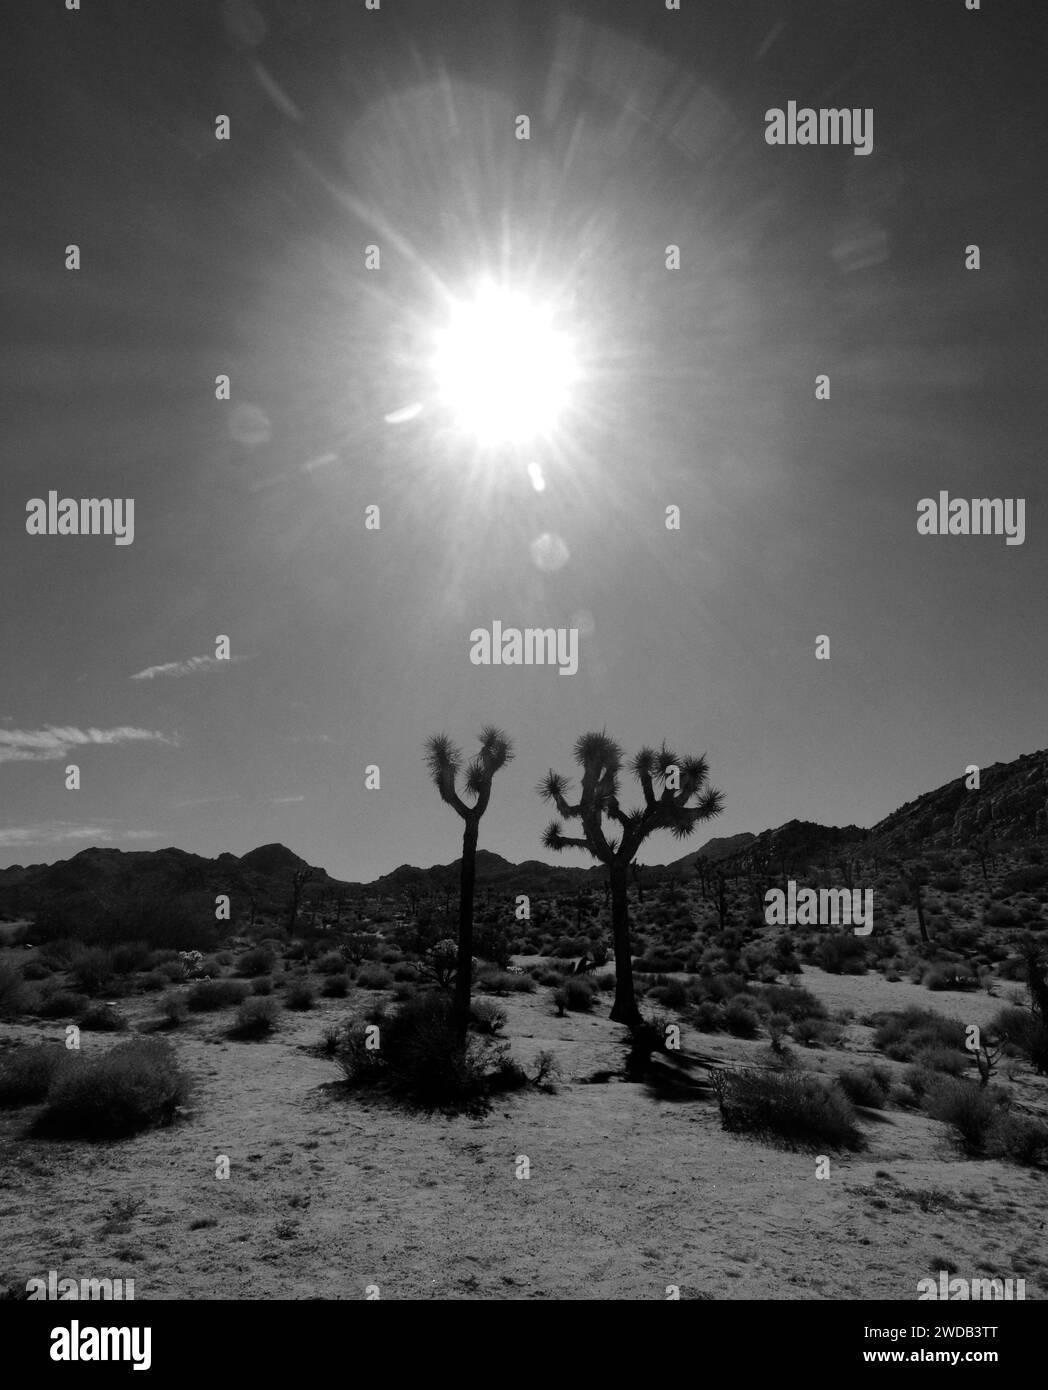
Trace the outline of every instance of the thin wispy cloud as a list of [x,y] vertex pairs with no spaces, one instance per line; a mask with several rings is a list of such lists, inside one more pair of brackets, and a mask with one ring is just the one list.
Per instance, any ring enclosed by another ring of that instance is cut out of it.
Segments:
[[238,793],[220,796],[210,796],[186,799],[172,804],[174,810],[213,804],[226,803],[240,799]]
[[305,795],[292,796],[276,797],[270,798],[270,803],[275,805],[284,804],[300,803],[306,800]]
[[202,674],[222,669],[249,660],[247,656],[232,656],[220,659],[209,655],[204,655],[149,667],[129,677],[134,681],[152,680],[158,677],[182,678],[189,675]]
[[86,746],[112,746],[135,742],[155,742],[173,744],[176,740],[160,732],[129,726],[106,729],[48,725],[38,730],[0,729],[0,762],[57,760],[64,757],[75,748]]
[[23,846],[47,845],[86,840],[108,840],[111,834],[103,827],[65,823],[55,823],[48,825],[34,825],[18,827],[0,828],[0,849],[17,848]]

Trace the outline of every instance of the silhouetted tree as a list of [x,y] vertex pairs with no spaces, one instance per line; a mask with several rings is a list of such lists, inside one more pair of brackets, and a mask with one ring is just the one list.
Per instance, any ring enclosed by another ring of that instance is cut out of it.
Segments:
[[299,908],[304,887],[310,876],[312,870],[306,869],[294,871],[291,882],[291,898],[288,910],[288,928],[289,934],[294,934],[297,923]]
[[465,770],[464,791],[474,799],[472,806],[463,800],[456,789],[456,780],[462,765],[462,754],[443,733],[432,737],[426,743],[426,758],[432,778],[443,800],[452,807],[464,822],[463,845],[460,873],[460,901],[457,968],[455,986],[455,1016],[459,1035],[464,1041],[469,1023],[476,855],[480,821],[488,805],[493,777],[513,756],[511,743],[504,733],[493,726],[486,726],[480,733],[481,750]]
[[[723,805],[722,793],[707,786],[708,766],[705,756],[679,759],[663,744],[659,752],[645,746],[629,765],[642,786],[644,806],[623,812],[618,799],[622,749],[604,733],[589,732],[578,739],[573,754],[582,771],[580,798],[574,805],[566,800],[570,782],[552,769],[536,789],[542,798],[554,804],[563,819],[581,821],[582,837],[564,836],[560,822],[553,820],[542,835],[545,848],[559,851],[572,846],[584,849],[608,866],[612,908],[612,928],[616,968],[616,995],[610,1018],[632,1026],[642,1022],[634,992],[628,918],[628,887],[630,866],[646,839],[657,830],[668,829],[678,840],[689,836],[697,824],[719,813]],[[619,836],[608,839],[601,822],[606,818],[617,827]]]

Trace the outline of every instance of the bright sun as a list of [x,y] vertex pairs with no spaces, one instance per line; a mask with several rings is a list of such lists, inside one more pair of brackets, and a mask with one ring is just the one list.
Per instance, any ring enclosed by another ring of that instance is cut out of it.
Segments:
[[570,339],[554,325],[554,310],[534,304],[524,296],[487,284],[472,300],[454,304],[447,326],[438,334],[434,366],[440,398],[455,417],[457,425],[485,444],[521,443],[550,432],[569,401],[579,371]]

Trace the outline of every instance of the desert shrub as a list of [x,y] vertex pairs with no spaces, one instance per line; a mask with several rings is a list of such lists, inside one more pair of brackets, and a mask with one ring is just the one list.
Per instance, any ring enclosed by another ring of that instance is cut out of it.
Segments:
[[904,1010],[875,1016],[874,1046],[892,1060],[911,1061],[922,1048],[940,1046],[963,1051],[966,1036],[963,1024],[928,1010],[911,1007]]
[[704,977],[701,982],[701,987],[706,998],[710,1001],[716,1003],[723,1003],[746,990],[746,981],[740,974],[725,971],[724,973],[718,973],[708,978]]
[[865,1146],[851,1103],[840,1088],[825,1084],[815,1077],[794,1071],[764,1072],[742,1070],[715,1073],[715,1082],[723,1127],[730,1132],[752,1134],[798,1148],[824,1147],[857,1151]]
[[263,997],[271,995],[274,989],[274,982],[271,975],[262,975],[250,981],[250,986],[252,995],[258,997]]
[[141,941],[120,942],[112,948],[111,956],[113,974],[123,977],[151,967],[152,950],[148,943]]
[[315,1003],[315,993],[313,987],[306,981],[296,981],[289,986],[284,997],[285,1007],[290,1010],[305,1011],[313,1008]]
[[142,977],[141,984],[142,990],[146,992],[158,992],[167,988],[171,981],[168,975],[160,970],[151,970]]
[[962,1052],[939,1045],[929,1045],[918,1050],[914,1056],[914,1065],[928,1071],[957,1076],[961,1075],[970,1069],[972,1058],[971,1052]]
[[871,1066],[859,1068],[845,1068],[839,1074],[837,1079],[844,1093],[853,1104],[875,1109],[883,1109],[891,1087],[891,1076],[886,1068]]
[[386,967],[379,965],[368,965],[360,970],[357,979],[357,984],[360,988],[371,989],[387,989],[392,983],[392,974]]
[[184,994],[176,991],[172,991],[165,995],[161,1002],[161,1027],[176,1028],[186,1021],[188,1014],[188,1005]]
[[344,974],[347,962],[344,956],[338,951],[326,953],[317,960],[315,968],[322,976]]
[[823,1045],[832,1047],[841,1039],[841,1026],[825,1018],[805,1016],[794,1021],[791,1025],[790,1032],[794,1040],[805,1046]]
[[52,972],[50,967],[43,961],[35,959],[25,963],[22,968],[22,978],[26,981],[38,981],[49,977]]
[[122,1137],[154,1125],[170,1123],[187,1098],[190,1083],[178,1065],[175,1051],[165,1039],[153,1038],[120,1043],[99,1057],[79,1058],[76,1064],[59,1069],[48,1092],[45,1108],[36,1125],[37,1132],[48,1137],[99,1139]]
[[495,1035],[499,1034],[506,1025],[507,1017],[505,1010],[498,1005],[488,1000],[479,999],[472,1002],[471,1009],[471,1024],[477,1032],[484,1034]]
[[964,879],[957,873],[948,873],[932,879],[932,886],[939,891],[950,893],[956,893],[962,891],[964,887]]
[[[276,961],[275,954],[267,948],[259,946],[248,950],[241,955],[237,964],[238,973],[245,977],[255,977],[271,974],[275,967]],[[339,968],[345,968],[340,958],[336,957],[339,961]]]
[[477,974],[476,987],[479,991],[501,995],[514,992],[533,992],[536,986],[531,976],[526,974],[518,975],[501,969],[483,968]]
[[343,998],[347,996],[349,991],[349,981],[344,970],[341,974],[329,976],[323,983],[321,992],[324,997],[331,998]]
[[995,903],[986,909],[983,914],[983,925],[992,927],[1013,926],[1018,925],[1019,919],[1017,913],[1009,906],[1003,903]]
[[90,996],[96,995],[106,988],[115,974],[113,953],[100,947],[85,947],[75,954],[70,967],[72,981],[77,990]]
[[855,936],[853,932],[841,930],[826,936],[819,942],[815,955],[816,963],[828,973],[841,974],[861,974],[867,971],[866,950],[864,939]]
[[79,1015],[87,1006],[89,1001],[86,995],[66,990],[55,990],[44,995],[36,1009],[36,1013],[42,1018],[61,1018]]
[[970,1082],[948,1077],[940,1077],[927,1091],[924,1098],[924,1107],[930,1116],[951,1126],[967,1151],[974,1153],[983,1153],[990,1130],[1007,1099],[996,1087],[982,1088]]
[[541,1090],[548,1091],[554,1091],[557,1083],[562,1079],[563,1074],[561,1065],[554,1052],[547,1050],[542,1050],[537,1055],[534,1062],[535,1073],[532,1079],[534,1085]]
[[1037,1019],[1031,1010],[1017,1005],[1004,1007],[997,1013],[991,1026],[991,1031],[995,1036],[1006,1040],[1007,1044],[1028,1058],[1032,1058],[1037,1047],[1038,1037],[1041,1030]]
[[1006,896],[1021,892],[1032,893],[1048,886],[1048,868],[1032,864],[1015,869],[1002,877],[1001,887]]
[[719,1005],[707,1000],[691,1007],[688,1011],[687,1018],[698,1031],[706,1033],[718,1033],[723,1031],[723,1006]]
[[230,1030],[230,1036],[240,1040],[250,1040],[266,1037],[274,1031],[277,1025],[278,1012],[276,1002],[270,998],[254,996],[247,999],[239,1006],[234,1024]]
[[654,952],[634,958],[633,966],[636,971],[658,975],[682,971],[684,967],[683,957],[673,956]]
[[512,952],[505,928],[494,922],[477,922],[474,929],[473,948],[474,953],[483,960],[488,961],[503,969],[510,964]]
[[769,984],[762,987],[757,997],[775,1012],[785,1014],[790,1021],[801,1018],[821,1018],[826,1016],[826,1009],[812,992],[802,987],[776,984]]
[[249,986],[245,983],[229,979],[222,980],[200,981],[192,986],[186,998],[189,1010],[193,1012],[209,1012],[242,1003],[249,993]]
[[0,1019],[9,1019],[18,1015],[24,1008],[28,998],[22,974],[13,966],[3,963],[0,967]]
[[723,1026],[727,1032],[734,1036],[742,1038],[755,1038],[759,1030],[759,1020],[746,997],[740,996],[728,1001],[723,1010]]
[[931,991],[956,990],[973,990],[979,988],[979,978],[969,965],[959,963],[935,966],[924,975],[923,985]]
[[68,968],[75,954],[81,947],[81,943],[72,938],[61,937],[48,940],[41,944],[37,953],[38,958],[54,970],[59,970]]
[[78,1021],[81,1028],[86,1031],[116,1032],[125,1030],[127,1026],[127,1020],[113,1008],[106,1004],[97,1002],[89,1005],[81,1015]]
[[53,1044],[35,1044],[9,1048],[0,1055],[0,1108],[14,1107],[35,1103],[44,1100],[53,1079],[70,1058],[70,1054],[64,1047]]
[[425,1108],[472,1109],[482,1107],[493,1090],[511,1088],[518,1080],[504,1068],[509,1044],[491,1038],[468,1034],[464,1046],[458,1037],[452,1000],[438,989],[419,994],[399,1008],[382,1026],[380,1048],[367,1049],[362,1029],[350,1027],[337,1057],[350,1086],[375,1085]]
[[666,1007],[678,1010],[685,1008],[689,1000],[689,994],[687,985],[679,980],[671,980],[667,979],[653,986],[648,992],[648,997]]
[[1005,1112],[999,1112],[991,1123],[985,1139],[985,1146],[988,1156],[1006,1159],[1029,1166],[1048,1166],[1048,1126],[1038,1120]]
[[607,992],[614,991],[616,984],[616,979],[614,970],[605,970],[598,973],[590,974],[588,978],[594,989],[599,992]]
[[566,1010],[585,1012],[593,1008],[594,998],[594,991],[584,979],[576,979],[568,978],[554,993],[552,1001],[556,1004],[559,1016],[563,1016]]

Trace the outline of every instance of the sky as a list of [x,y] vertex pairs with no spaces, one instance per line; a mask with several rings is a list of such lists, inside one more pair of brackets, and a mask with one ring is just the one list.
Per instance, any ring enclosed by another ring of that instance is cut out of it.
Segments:
[[[276,840],[340,878],[367,881],[403,863],[449,863],[460,853],[461,824],[427,779],[424,740],[445,731],[468,755],[485,723],[508,731],[517,755],[497,776],[479,843],[513,860],[539,858],[548,811],[534,789],[549,767],[570,774],[576,737],[604,728],[631,754],[646,743],[706,755],[725,810],[684,844],[656,835],[639,857],[665,863],[707,839],[799,819],[865,826],[962,772],[1043,748],[1045,737],[1045,206],[1044,33],[1035,4],[938,0],[683,0],[677,13],[652,0],[383,0],[382,6],[300,0],[164,5],[86,0],[79,12],[28,4],[4,19],[14,70],[6,95],[0,377],[0,866],[57,861],[91,845],[238,854]],[[435,335],[485,278],[548,310],[574,354],[576,376],[558,420],[535,438],[479,441],[433,386]],[[873,110],[873,148],[768,144],[766,112],[788,104]],[[579,668],[472,664],[471,632],[494,624],[578,631]],[[949,496],[1025,499],[1025,537],[917,534],[918,501]],[[28,534],[27,502],[58,497],[134,499],[134,537]]]

